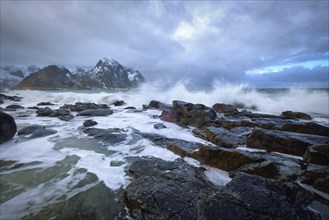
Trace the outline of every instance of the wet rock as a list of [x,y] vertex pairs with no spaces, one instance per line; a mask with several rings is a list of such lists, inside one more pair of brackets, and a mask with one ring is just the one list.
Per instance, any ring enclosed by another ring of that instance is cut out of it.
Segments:
[[122,106],[126,104],[123,100],[118,100],[112,103],[114,104],[112,105],[117,106]]
[[221,103],[217,103],[213,105],[212,108],[215,112],[220,113],[237,113],[238,111],[234,106]]
[[0,93],[0,100],[4,100],[17,101],[21,101],[22,97],[14,96],[8,96]]
[[171,108],[173,107],[167,104],[165,104],[163,103],[158,101],[152,100],[151,102],[150,100],[149,106],[148,104],[149,108],[153,108],[161,110],[169,109],[173,109]]
[[86,119],[83,123],[84,127],[89,127],[99,124],[97,122],[91,119],[87,120]]
[[161,116],[160,115],[161,120],[174,123],[176,122],[177,115],[175,111],[168,109],[166,109],[162,111]]
[[38,106],[48,106],[51,105],[49,106],[56,105],[50,102],[41,102],[36,105]]
[[104,109],[108,108],[108,105],[104,104],[87,103],[84,103],[78,102],[74,104],[66,104],[62,107],[65,109],[69,109],[71,111],[75,112],[79,112],[90,109]]
[[12,104],[14,105],[10,105],[5,108],[5,110],[13,110],[24,109],[24,107],[16,104]]
[[206,124],[213,121],[216,117],[216,113],[210,108],[202,104],[193,104],[175,100],[174,102],[173,100],[173,109],[177,114],[176,119],[176,123],[183,127],[189,125],[197,127],[202,127]]
[[50,107],[46,107],[44,108],[39,108],[36,112],[37,116],[42,117],[46,116],[50,117],[54,112],[55,111],[49,108]]
[[245,145],[246,143],[247,134],[251,133],[251,128],[243,127],[237,127],[233,129],[229,130],[225,129],[226,128],[214,127],[205,127],[204,130],[206,134],[207,138],[206,140],[208,140],[213,143],[219,146],[228,147],[234,147],[240,145]]
[[128,106],[128,107],[123,108],[125,109],[132,110],[136,109],[136,108],[132,106]]
[[250,135],[247,140],[247,147],[265,149],[263,150],[279,152],[289,154],[300,156],[304,155],[308,149],[308,147],[314,144],[324,144],[329,143],[329,138],[320,136],[299,134],[295,133],[280,131],[276,131],[260,129],[256,128]]
[[311,185],[316,189],[318,190],[326,193],[329,194],[329,171],[328,166],[324,166],[312,164],[308,166],[304,176],[302,178],[301,183]]
[[4,143],[12,139],[16,133],[17,129],[17,127],[14,118],[10,115],[0,111],[0,144]]
[[160,123],[156,123],[158,124],[154,124],[154,128],[157,129],[162,129],[167,128],[164,124]]
[[79,112],[77,115],[78,116],[107,116],[113,114],[113,111],[109,109],[87,109],[89,110],[84,110]]
[[73,119],[75,117],[72,115],[61,115],[57,117],[59,118],[58,119],[62,120],[63,121],[69,121]]
[[87,134],[89,136],[91,136],[106,143],[111,144],[117,144],[126,140],[127,136],[126,134],[120,133],[120,130],[114,129],[108,129],[90,128],[86,128],[83,132]]
[[33,133],[35,131],[39,129],[42,129],[43,127],[44,126],[37,125],[33,124],[35,125],[30,125],[22,128],[18,130],[17,134],[20,135],[29,135]]
[[305,163],[310,164],[310,163],[315,164],[325,165],[329,165],[329,144],[325,144],[321,145],[311,145],[313,146],[309,147],[309,151],[306,152],[303,157]]
[[288,111],[284,111],[283,113],[282,111],[282,115],[287,118],[292,119],[299,119],[310,120],[312,119],[311,116],[305,113],[299,112]]
[[199,214],[198,219],[251,219],[301,219],[321,219],[320,215],[311,211],[307,208],[311,201],[312,197],[308,194],[300,190],[296,187],[287,185],[278,181],[273,180],[254,175],[240,173],[221,190],[210,195],[210,197],[202,199],[199,203]]
[[43,137],[55,134],[58,132],[55,130],[43,128],[39,128],[41,129],[36,129],[36,130],[32,132],[31,136],[29,137],[30,139]]
[[0,99],[0,104],[3,104],[4,102],[4,101]]
[[27,109],[35,110],[39,110],[41,108],[34,106],[32,107],[28,107]]
[[307,134],[311,134],[316,135],[325,136],[329,137],[329,127],[324,126],[313,122],[309,122],[305,123],[299,122],[292,123],[288,122],[290,123],[285,123],[280,129],[280,130],[298,133]]
[[253,156],[245,152],[241,152],[234,150],[229,150],[222,148],[217,147],[213,147],[201,146],[200,149],[191,153],[191,157],[203,163],[213,167],[227,171],[230,171],[235,170],[242,166],[246,164],[256,163],[264,161],[261,157]]
[[246,117],[238,117],[226,116],[228,117],[218,119],[214,121],[215,122],[211,125],[217,127],[222,127],[229,130],[235,127],[256,127],[258,124],[250,119]]
[[[276,164],[270,161],[264,161],[259,163],[249,164],[245,165],[239,168],[238,171],[241,172],[252,174],[268,178],[272,178],[273,179],[278,177],[279,173],[279,169],[276,165]],[[230,177],[233,177],[236,172],[236,170],[234,173],[230,173]]]
[[143,158],[132,163],[128,171],[134,175],[134,180],[127,187],[124,193],[124,202],[129,209],[132,216],[137,219],[196,219],[198,215],[198,211],[197,209],[199,197],[209,194],[210,190],[214,188],[212,184],[207,181],[201,169],[188,165],[187,163],[180,159],[173,161],[164,161],[160,159],[152,158]]

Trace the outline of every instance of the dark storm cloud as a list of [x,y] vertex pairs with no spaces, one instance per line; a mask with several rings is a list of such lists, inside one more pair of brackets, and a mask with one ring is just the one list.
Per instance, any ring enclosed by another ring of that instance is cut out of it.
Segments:
[[[189,78],[202,85],[209,85],[215,79],[235,81],[262,81],[266,76],[245,76],[247,70],[294,62],[300,62],[328,58],[328,1],[213,1],[209,2],[187,1],[182,2],[166,1],[27,1],[1,1],[1,65],[10,64],[30,64],[47,65],[53,63],[71,66],[78,65],[94,65],[101,57],[110,56],[124,64],[139,69],[149,79],[180,79]],[[304,71],[296,68],[291,68],[280,75],[282,82],[297,82],[293,71]],[[313,68],[307,75],[301,74],[306,79],[313,81],[319,80],[318,75],[325,77],[324,71],[316,72]]]

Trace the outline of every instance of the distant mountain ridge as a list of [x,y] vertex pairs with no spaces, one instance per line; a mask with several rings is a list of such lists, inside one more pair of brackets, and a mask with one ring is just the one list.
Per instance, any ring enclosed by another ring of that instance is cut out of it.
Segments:
[[94,68],[84,67],[77,67],[70,70],[66,68],[53,65],[48,66],[25,77],[15,88],[20,90],[29,89],[52,90],[65,89],[126,89],[133,88],[144,82],[145,80],[141,73],[137,70],[123,66],[118,62],[110,58],[104,58],[99,60]]

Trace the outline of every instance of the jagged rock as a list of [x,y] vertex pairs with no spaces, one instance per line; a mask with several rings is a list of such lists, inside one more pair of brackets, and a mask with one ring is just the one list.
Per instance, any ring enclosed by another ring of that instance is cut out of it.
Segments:
[[217,147],[213,147],[201,146],[199,150],[192,152],[191,157],[195,159],[213,167],[227,171],[230,171],[235,170],[244,165],[247,164],[255,163],[264,161],[265,160],[260,157],[254,156],[252,156],[244,152],[241,152],[233,150],[228,150],[221,148]]
[[247,140],[247,147],[263,149],[269,151],[274,151],[289,154],[300,156],[304,155],[308,149],[308,147],[314,144],[324,144],[329,143],[329,138],[320,136],[300,134],[282,131],[277,131],[260,129],[256,128],[249,136]]
[[109,109],[89,109],[82,111],[77,114],[77,116],[107,116],[113,114],[113,111]]
[[0,144],[4,143],[12,139],[16,133],[17,129],[17,127],[14,118],[10,115],[0,111]]
[[288,111],[284,111],[283,113],[282,111],[282,115],[287,118],[294,119],[299,119],[310,120],[312,119],[311,116],[305,113],[299,112]]
[[134,180],[127,187],[124,193],[124,201],[129,209],[132,216],[136,219],[196,219],[198,215],[198,209],[197,209],[199,197],[207,196],[214,187],[211,183],[207,181],[201,169],[190,166],[187,163],[180,159],[173,161],[164,161],[160,159],[152,158],[143,158],[132,163],[128,171],[133,174]]
[[99,124],[97,122],[91,119],[87,120],[86,119],[83,123],[84,127],[89,127]]
[[311,185],[316,189],[318,190],[326,193],[329,194],[329,171],[328,166],[324,166],[312,164],[308,166],[304,176],[303,177],[301,181],[301,183]]
[[[279,168],[273,162],[269,161],[262,161],[264,162],[249,164],[245,165],[239,168],[238,171],[241,172],[252,174],[268,178],[277,178],[279,174]],[[230,173],[230,177],[233,177],[234,175],[237,171]]]
[[121,131],[120,130],[112,129],[108,129],[90,128],[86,128],[83,132],[87,134],[89,136],[91,136],[97,139],[110,144],[116,144],[125,141],[127,137],[127,135],[122,133],[117,133]]
[[212,108],[215,112],[220,113],[237,113],[238,111],[234,106],[221,103],[217,103],[213,105]]
[[[219,146],[228,147],[234,147],[240,145],[245,145],[247,136],[251,131],[251,128],[245,127],[237,127],[233,129],[229,130],[224,129],[226,128],[214,127],[207,127],[203,129],[206,135],[205,141],[206,140],[207,140]],[[197,133],[196,131],[193,133]]]
[[254,175],[240,173],[221,190],[212,194],[206,198],[202,198],[199,204],[199,214],[198,219],[217,219],[221,220],[232,219],[288,219],[316,219],[320,220],[321,216],[317,213],[311,211],[306,207],[311,203],[312,197],[296,187],[286,185],[286,184],[273,180]]
[[157,129],[162,129],[167,128],[164,124],[160,123],[156,123],[158,124],[154,124],[154,128]]
[[160,118],[161,120],[174,123],[176,122],[177,115],[175,111],[168,109],[166,109],[162,111]]
[[176,123],[177,123],[181,126],[185,126],[189,125],[197,127],[202,127],[206,124],[214,120],[216,116],[216,113],[210,108],[202,104],[193,104],[175,100],[174,102],[173,100],[173,109],[177,114],[176,119]]
[[50,102],[41,102],[36,105],[38,106],[46,106],[49,105],[47,106],[52,105],[56,105]]
[[311,145],[313,146],[309,147],[309,151],[306,152],[303,157],[305,163],[310,164],[310,163],[324,165],[329,165],[329,144],[323,144],[321,145]]

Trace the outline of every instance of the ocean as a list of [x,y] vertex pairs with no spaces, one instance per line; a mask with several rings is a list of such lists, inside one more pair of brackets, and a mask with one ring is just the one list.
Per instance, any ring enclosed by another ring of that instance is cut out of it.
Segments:
[[[156,133],[167,137],[202,143],[207,142],[194,136],[191,132],[192,128],[183,128],[171,123],[161,121],[158,117],[153,116],[162,114],[160,110],[132,111],[123,109],[128,106],[133,106],[141,110],[143,104],[148,104],[151,100],[155,100],[170,104],[175,100],[180,100],[193,103],[200,103],[210,106],[216,103],[232,104],[238,107],[252,111],[279,115],[283,111],[289,110],[304,112],[310,114],[316,122],[329,126],[329,89],[314,89],[296,88],[274,89],[259,89],[251,88],[244,84],[236,85],[225,83],[215,83],[213,89],[203,90],[187,89],[184,83],[179,83],[170,86],[157,83],[144,85],[138,89],[109,91],[98,90],[78,91],[10,91],[4,94],[23,97],[22,102],[5,101],[2,107],[15,103],[25,107],[25,109],[7,113],[13,116],[19,129],[28,125],[37,124],[57,131],[57,133],[49,136],[33,139],[16,137],[0,146],[0,172],[1,184],[0,219],[64,219],[77,214],[71,212],[78,209],[82,213],[88,209],[97,209],[97,213],[102,213],[103,219],[129,218],[126,208],[122,205],[119,199],[124,188],[130,183],[130,177],[127,170],[131,162],[142,156],[152,156],[167,160],[174,160],[180,157],[166,149],[156,146],[148,140],[135,135],[134,131],[138,130],[142,132]],[[55,104],[51,108],[56,109],[65,104],[73,104],[77,102],[92,102],[98,104],[110,104],[118,100],[123,100],[127,105],[117,107],[111,106],[114,112],[112,115],[104,117],[76,117],[68,122],[49,117],[36,117],[35,110],[26,109],[35,105],[40,102],[50,102]],[[119,143],[111,144],[99,141],[84,134],[82,123],[88,119],[93,119],[98,123],[95,128],[114,128],[126,135],[126,139]],[[226,172],[211,167],[203,166],[210,181],[223,185],[231,180]],[[153,125],[157,123],[163,123],[168,129],[155,130]],[[187,162],[195,166],[202,166],[199,162],[189,158],[184,158]]]

